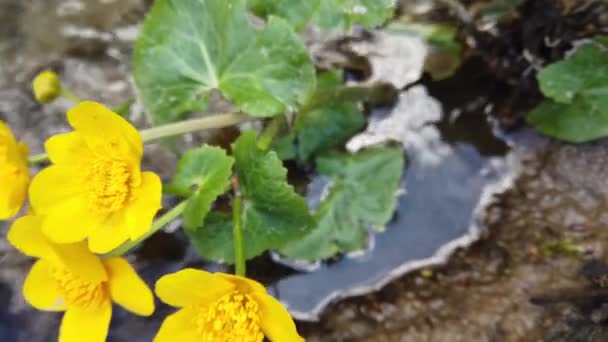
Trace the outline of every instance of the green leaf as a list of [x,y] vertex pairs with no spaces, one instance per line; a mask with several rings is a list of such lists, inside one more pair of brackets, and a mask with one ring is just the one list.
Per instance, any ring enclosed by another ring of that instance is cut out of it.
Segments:
[[546,100],[533,110],[528,116],[528,121],[540,131],[546,135],[558,138],[573,143],[581,143],[603,137],[608,136],[608,98],[604,97],[603,99],[589,100],[585,98],[577,98],[570,104],[564,104]]
[[578,48],[573,56],[563,61],[550,65],[542,70],[538,76],[541,90],[544,95],[558,102],[565,103],[572,103],[576,96],[585,96],[590,93],[595,97],[597,90],[601,90],[604,95],[608,92],[608,52],[604,51],[594,44],[587,44]]
[[[305,199],[297,194],[287,182],[287,172],[275,152],[260,150],[256,144],[256,132],[249,132],[242,135],[233,145],[233,151],[236,162],[235,166],[243,198],[243,228],[244,254],[247,259],[254,257],[269,249],[276,249],[307,234],[313,224],[313,219],[310,213]],[[234,261],[233,248],[232,225],[231,216],[224,214],[214,214],[209,216],[205,225],[190,233],[191,238],[202,256],[211,260],[230,262]]]
[[595,42],[602,45],[604,48],[608,48],[608,36],[606,35],[598,35],[594,37],[594,42]]
[[302,30],[311,19],[318,8],[320,0],[293,1],[291,0],[250,0],[248,4],[251,11],[261,17],[266,17],[274,15],[284,18],[286,20],[298,31]]
[[217,89],[243,111],[254,116],[263,117],[273,116],[295,108],[312,94],[315,84],[314,68],[304,44],[285,20],[271,16],[263,30],[256,30],[249,23],[244,0],[156,0],[143,25],[134,52],[134,76],[136,85],[146,107],[150,112],[155,123],[163,123],[178,120],[188,111],[199,110],[207,103],[208,95],[213,89]]
[[539,130],[545,134],[571,142],[579,143],[603,137],[608,135],[608,52],[594,44],[588,44],[581,47],[568,59],[551,65],[543,69],[539,74],[540,87],[543,93],[553,100],[546,100],[529,114],[528,121]]
[[319,8],[313,20],[321,27],[328,30],[348,31],[353,24],[357,24],[369,28],[379,26],[394,15],[396,1],[392,0],[321,0]]
[[[362,112],[355,103],[351,102],[332,100],[322,106],[309,111],[299,112],[296,117],[296,121],[293,129],[288,135],[276,140],[273,146],[282,159],[289,159],[296,158],[300,160],[307,160],[312,156],[338,146],[342,145],[365,125],[365,118]],[[336,72],[328,72],[318,76],[317,96],[334,89],[341,84],[341,74]],[[297,148],[293,147],[297,140]]]
[[[233,229],[232,220],[232,214],[217,212],[211,212],[207,217],[203,226],[199,227],[195,230],[185,230],[188,236],[200,255],[209,260],[221,262],[234,263]],[[247,232],[243,232],[245,242],[250,240],[247,234]],[[247,244],[243,247],[247,249]]]
[[183,214],[185,229],[194,229],[203,223],[212,203],[217,199],[217,197],[224,193],[230,184],[230,178],[234,161],[232,157],[226,155],[225,151],[220,148],[208,146],[204,146],[199,148],[188,151],[181,159],[178,164],[176,173],[169,187],[175,192],[190,197]]
[[272,143],[272,149],[276,152],[279,159],[284,160],[291,160],[297,158],[297,150],[295,145],[296,135],[294,130],[290,130],[285,136],[275,137]]
[[320,174],[329,177],[331,182],[330,192],[320,205],[315,215],[317,226],[306,237],[290,243],[279,251],[284,255],[291,258],[310,261],[328,258],[340,253],[364,249],[367,239],[367,230],[370,226],[380,231],[392,216],[397,204],[397,191],[399,187],[404,165],[403,149],[399,148],[375,148],[352,155],[340,155],[317,158],[317,166]]
[[302,160],[306,160],[311,156],[334,147],[342,145],[353,135],[365,126],[365,119],[363,114],[359,108],[354,103],[348,102],[338,102],[334,101],[318,109],[299,114],[296,119],[295,129],[297,133],[298,141],[298,157]]
[[286,19],[298,30],[304,28],[309,21],[313,21],[321,27],[328,30],[345,32],[349,30],[354,23],[368,28],[375,27],[380,25],[393,16],[395,9],[395,0],[311,0],[303,1],[281,0],[250,0],[250,7],[253,12],[260,16],[276,15]]

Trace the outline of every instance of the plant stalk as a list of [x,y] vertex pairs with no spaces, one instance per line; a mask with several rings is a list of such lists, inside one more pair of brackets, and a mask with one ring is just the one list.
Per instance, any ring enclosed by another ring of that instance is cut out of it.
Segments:
[[244,254],[242,230],[242,196],[238,188],[237,181],[233,177],[233,186],[235,189],[235,195],[232,202],[233,218],[233,237],[234,247],[235,269],[235,274],[239,276],[246,276],[246,266]]
[[61,87],[60,94],[62,96],[68,99],[77,104],[78,103],[83,101],[77,96],[77,95],[68,89],[64,87]]
[[[201,118],[186,120],[179,122],[164,125],[141,130],[140,134],[144,143],[154,141],[160,139],[209,129],[226,127],[254,119],[244,114],[236,113],[222,113]],[[49,159],[46,153],[29,156],[27,162],[31,165],[42,163]]]
[[124,243],[120,246],[114,250],[108,253],[103,255],[104,259],[113,257],[117,257],[121,256],[125,254],[145,240],[158,231],[181,215],[184,210],[186,206],[188,201],[184,200],[167,212],[154,221],[150,229],[147,233],[136,240],[130,240]]
[[38,154],[29,156],[27,159],[28,164],[30,165],[34,165],[43,163],[47,161],[48,159],[48,155],[45,153],[41,153],[43,154]]
[[257,147],[265,151],[269,149],[275,136],[276,136],[279,131],[280,127],[282,123],[282,117],[277,117],[270,121],[270,122],[263,131],[260,137],[257,142]]
[[187,120],[142,130],[140,133],[143,141],[148,142],[168,137],[180,135],[208,129],[219,128],[230,126],[250,120],[253,118],[240,113],[223,113],[200,118]]

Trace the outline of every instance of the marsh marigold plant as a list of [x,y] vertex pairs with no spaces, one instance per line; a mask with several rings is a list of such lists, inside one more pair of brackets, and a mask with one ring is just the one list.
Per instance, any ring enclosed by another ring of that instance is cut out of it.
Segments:
[[30,200],[36,213],[43,216],[42,229],[45,235],[57,243],[73,243],[87,239],[90,250],[96,253],[107,253],[129,239],[135,240],[149,231],[154,217],[161,206],[161,182],[158,176],[151,172],[141,172],[140,165],[143,152],[143,144],[139,132],[124,119],[99,103],[87,101],[78,104],[67,113],[68,120],[74,131],[54,136],[46,141],[45,146],[52,165],[42,171],[33,179],[30,189]]
[[24,281],[23,292],[26,301],[39,310],[50,311],[65,311],[59,331],[59,342],[102,342],[106,340],[112,312],[112,302],[115,302],[133,313],[144,316],[150,316],[154,310],[154,299],[150,290],[124,258],[114,258],[103,260],[90,252],[84,242],[68,244],[54,244],[43,235],[40,227],[43,220],[39,216],[27,215],[16,221],[9,232],[8,239],[17,248],[25,254],[38,258]]
[[180,308],[177,312],[167,317],[161,327],[154,342],[171,342],[175,341],[186,342],[262,342],[265,336],[274,342],[294,342],[305,341],[298,334],[294,323],[289,314],[282,304],[267,293],[266,289],[260,284],[244,277],[220,273],[213,273],[192,269],[187,269],[164,276],[157,281],[155,290],[158,297],[167,304]]
[[26,197],[28,185],[30,180],[27,161],[28,150],[25,144],[21,142],[17,142],[13,134],[4,122],[0,121],[0,220],[5,220],[14,216],[21,209]]

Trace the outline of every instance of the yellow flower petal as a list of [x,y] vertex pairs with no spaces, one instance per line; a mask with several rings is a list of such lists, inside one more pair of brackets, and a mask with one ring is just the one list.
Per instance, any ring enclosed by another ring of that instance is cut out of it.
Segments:
[[68,111],[67,115],[69,123],[77,132],[81,133],[90,148],[94,150],[105,150],[109,153],[118,154],[122,156],[130,155],[139,161],[143,153],[143,143],[140,134],[130,123],[120,116],[99,103],[89,101],[85,101],[80,103]]
[[154,342],[197,342],[201,340],[200,336],[197,334],[196,329],[192,324],[196,313],[188,309],[180,309],[175,313],[167,316],[160,328],[158,333],[154,339]]
[[[88,213],[86,203],[78,197],[64,201],[54,207],[49,211],[45,213],[42,225],[42,230],[45,236],[55,243],[74,243],[84,240],[87,236],[89,230],[95,229],[98,223],[95,217]],[[34,209],[38,212],[38,208]]]
[[114,301],[128,310],[138,315],[147,316],[151,315],[154,311],[154,299],[152,293],[146,284],[138,275],[129,263],[123,258],[114,258],[103,261],[109,275],[109,284],[111,296]]
[[38,216],[32,215],[27,215],[18,219],[14,222],[7,235],[8,241],[16,248],[23,253],[29,256],[38,258],[51,255],[53,252],[50,241],[43,235],[41,228],[42,219]]
[[89,282],[96,283],[106,281],[108,277],[106,270],[102,262],[97,255],[91,253],[87,247],[87,243],[83,241],[78,243],[68,244],[53,244],[52,247],[58,261],[68,270],[79,277]]
[[21,208],[25,200],[27,193],[27,188],[30,180],[27,159],[27,147],[22,143],[17,143],[14,136],[8,127],[0,120],[0,183],[0,220],[5,220],[10,218],[17,214]]
[[123,243],[129,239],[126,219],[123,212],[112,215],[103,225],[94,228],[90,231],[88,241],[89,248],[92,252],[102,254],[107,253],[118,247]]
[[163,276],[156,282],[155,291],[158,297],[164,302],[175,307],[181,307],[199,304],[205,304],[213,302],[235,289],[234,285],[208,272],[194,269],[185,269],[174,273]]
[[258,282],[248,278],[235,275],[228,274],[217,272],[219,273],[214,273],[214,276],[230,282],[234,284],[241,292],[246,293],[258,292],[260,293],[267,294],[266,288]]
[[37,213],[44,215],[43,232],[55,243],[72,243],[88,238],[91,250],[97,253],[107,253],[130,238],[137,239],[150,230],[153,218],[161,205],[161,181],[154,173],[141,173],[140,165],[143,148],[142,140],[137,130],[123,118],[98,103],[88,101],[79,103],[67,113],[68,119],[75,131],[55,136],[47,141],[46,147],[54,165],[42,171],[34,180],[30,192],[32,206]]
[[260,325],[265,335],[273,342],[290,342],[305,341],[298,333],[293,320],[288,312],[280,302],[268,294],[254,293],[253,295],[258,303],[260,310]]
[[23,287],[23,295],[28,303],[37,309],[48,311],[62,311],[66,309],[66,307],[61,298],[61,294],[54,285],[55,282],[51,275],[50,270],[51,265],[50,265],[49,261],[42,259],[35,263],[26,278]]
[[160,178],[155,174],[151,172],[143,172],[140,186],[134,195],[135,198],[131,205],[126,209],[128,213],[127,216],[130,239],[136,240],[149,231],[151,227],[153,219],[156,214],[161,207],[162,185]]
[[91,153],[91,151],[87,146],[81,134],[74,132],[70,132],[68,133],[60,134],[50,137],[45,143],[45,148],[51,161],[56,164],[72,165],[76,165],[80,163],[84,157]]
[[[74,178],[75,175],[73,170],[74,166],[58,166],[54,165],[44,169],[37,174],[32,181],[29,192],[31,204],[37,214],[43,214],[62,204],[66,201],[75,199],[75,197],[81,197],[84,191],[81,185]],[[81,200],[84,202],[84,195]]]
[[105,342],[108,333],[112,312],[111,302],[107,301],[100,308],[92,309],[86,309],[75,306],[69,307],[62,320],[59,335],[59,342]]
[[[0,178],[3,184],[0,185],[0,220],[6,220],[12,218],[20,211],[26,198],[29,181],[29,175],[25,167],[21,170],[18,170],[14,165],[0,165]],[[4,184],[4,180],[10,180],[10,184]]]
[[12,138],[13,143],[15,140],[14,135],[13,135],[11,130],[10,129],[4,122],[0,120],[0,139],[7,139],[11,140]]
[[2,152],[0,159],[2,161],[7,161],[13,163],[17,162],[22,161],[27,157],[28,151],[27,146],[22,143],[18,143],[14,135],[8,126],[0,119],[0,152]]

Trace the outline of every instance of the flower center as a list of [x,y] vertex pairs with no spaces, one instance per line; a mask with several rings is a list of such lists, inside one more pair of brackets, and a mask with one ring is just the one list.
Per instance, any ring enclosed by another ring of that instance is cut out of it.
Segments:
[[195,324],[203,342],[262,342],[264,337],[259,325],[259,308],[257,302],[247,294],[243,294],[237,291],[231,293],[223,296],[212,305],[199,308],[194,308],[199,312],[195,319]]
[[53,267],[50,272],[57,288],[68,306],[72,305],[87,308],[97,308],[103,303],[108,300],[108,293],[105,286],[105,283],[94,283],[81,278],[64,268],[60,267]]
[[88,168],[85,180],[88,184],[89,189],[90,203],[94,211],[103,214],[110,214],[124,207],[125,203],[129,200],[131,192],[131,188],[130,184],[131,176],[128,165],[125,161],[107,159],[95,160]]

